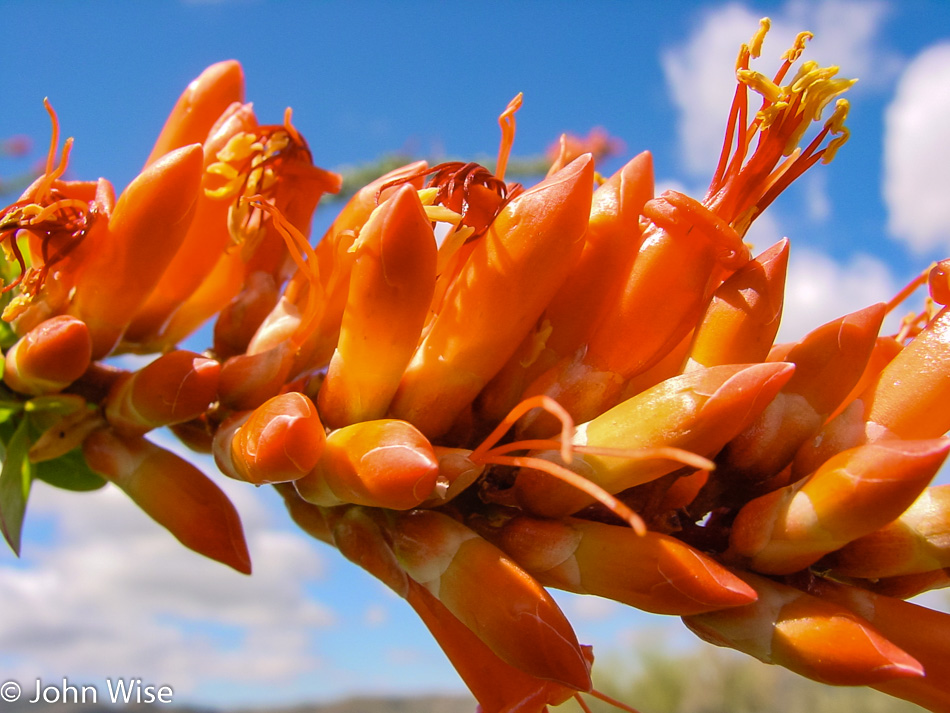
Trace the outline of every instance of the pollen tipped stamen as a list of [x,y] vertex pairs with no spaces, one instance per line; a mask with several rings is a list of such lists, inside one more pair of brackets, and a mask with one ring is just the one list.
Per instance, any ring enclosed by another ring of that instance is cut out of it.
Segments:
[[[835,113],[807,148],[801,151],[792,163],[780,162],[781,156],[794,155],[804,134],[813,121],[818,121],[825,106],[836,97],[848,90],[855,80],[836,78],[838,67],[822,67],[813,61],[804,63],[788,85],[781,84],[792,65],[800,56],[811,33],[800,33],[792,47],[781,56],[783,61],[773,79],[749,68],[749,60],[756,55],[769,23],[763,22],[752,41],[755,51],[748,45],[742,45],[736,64],[737,88],[728,119],[722,153],[704,202],[707,207],[734,226],[743,235],[753,220],[792,182],[820,160],[827,164],[850,134],[843,123],[847,113],[847,102],[839,100]],[[763,97],[761,107],[752,120],[748,121],[747,98],[749,88]],[[752,138],[758,134],[758,142],[752,155],[748,156]],[[829,133],[837,135],[821,149]]]

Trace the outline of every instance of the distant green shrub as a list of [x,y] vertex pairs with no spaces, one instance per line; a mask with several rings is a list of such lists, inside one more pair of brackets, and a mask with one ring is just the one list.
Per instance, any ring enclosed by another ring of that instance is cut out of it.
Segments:
[[[771,666],[729,650],[706,647],[691,650],[687,653],[674,652],[661,643],[640,647],[634,657],[604,656],[594,668],[594,684],[597,689],[636,708],[641,713],[925,713],[923,708],[865,687],[832,687],[805,679],[777,666]],[[594,713],[616,713],[616,709],[600,701],[587,697],[588,704]],[[575,702],[570,701],[554,710],[560,713],[579,713],[581,709]]]

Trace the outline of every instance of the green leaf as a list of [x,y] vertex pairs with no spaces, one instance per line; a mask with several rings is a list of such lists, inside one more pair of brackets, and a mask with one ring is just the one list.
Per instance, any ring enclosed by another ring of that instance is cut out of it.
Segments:
[[3,449],[3,464],[0,473],[0,529],[12,550],[19,556],[22,525],[28,497],[30,492],[32,467],[27,457],[29,445],[27,432],[28,426],[26,419],[22,419]]
[[79,447],[54,460],[46,461],[33,465],[34,477],[56,487],[74,491],[91,491],[102,487],[107,483],[104,479],[89,468]]
[[23,403],[16,401],[0,399],[0,424],[8,420],[13,416],[19,413],[23,410]]

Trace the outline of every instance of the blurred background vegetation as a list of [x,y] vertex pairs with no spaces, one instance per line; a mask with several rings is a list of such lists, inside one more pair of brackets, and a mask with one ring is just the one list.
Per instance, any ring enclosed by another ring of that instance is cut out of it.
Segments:
[[[638,643],[634,657],[621,657],[617,654],[598,657],[594,669],[594,686],[605,694],[633,706],[641,713],[926,713],[924,708],[865,687],[832,687],[803,678],[781,667],[765,664],[739,653],[706,645],[690,648],[686,652],[672,650],[661,640]],[[593,713],[617,713],[617,708],[587,696],[587,702]],[[581,713],[581,708],[572,700],[554,709],[559,713]]]

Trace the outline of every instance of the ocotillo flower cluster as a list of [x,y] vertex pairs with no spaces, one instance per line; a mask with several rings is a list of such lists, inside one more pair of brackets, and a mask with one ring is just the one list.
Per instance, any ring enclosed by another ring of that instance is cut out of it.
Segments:
[[[15,550],[31,478],[78,490],[113,483],[189,548],[249,573],[250,561],[236,510],[209,477],[144,436],[167,425],[191,448],[211,454],[226,477],[278,488],[295,523],[392,587],[419,614],[486,712],[537,711],[591,691],[592,651],[580,644],[548,588],[607,597],[650,612],[677,615],[702,638],[834,685],[867,685],[938,711],[950,711],[950,617],[903,600],[950,581],[950,495],[929,484],[950,448],[950,312],[946,265],[923,273],[932,297],[894,336],[879,335],[883,319],[906,295],[823,324],[795,344],[773,344],[781,317],[789,245],[787,239],[754,255],[743,239],[751,223],[797,176],[833,156],[848,137],[846,93],[853,81],[801,57],[810,33],[801,33],[771,77],[753,69],[769,25],[766,20],[737,56],[737,85],[719,165],[702,200],[671,191],[655,197],[650,154],[644,151],[607,179],[565,138],[546,178],[528,189],[504,180],[521,95],[501,114],[502,144],[494,172],[476,163],[410,164],[359,189],[314,247],[307,235],[320,194],[339,190],[340,177],[316,166],[288,111],[280,124],[261,126],[244,98],[242,70],[235,61],[213,65],[185,89],[141,172],[116,200],[110,182],[64,180],[71,139],[60,152],[56,119],[45,173],[0,215],[4,263],[3,473],[0,524]],[[178,349],[178,343],[213,316],[215,344],[203,355]],[[123,371],[104,360],[123,351],[161,354],[138,372]]]

